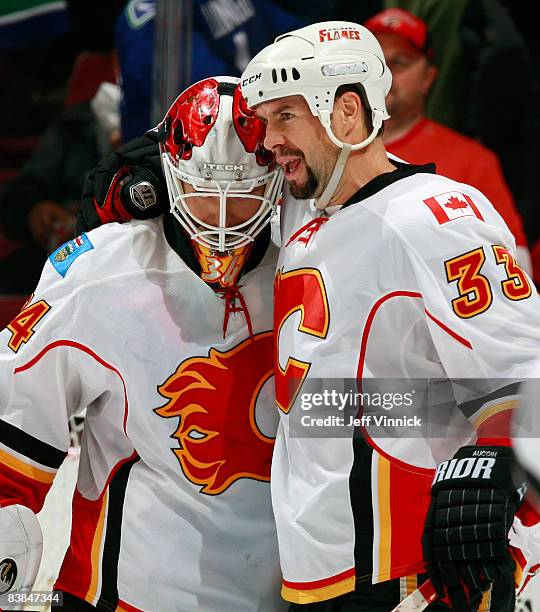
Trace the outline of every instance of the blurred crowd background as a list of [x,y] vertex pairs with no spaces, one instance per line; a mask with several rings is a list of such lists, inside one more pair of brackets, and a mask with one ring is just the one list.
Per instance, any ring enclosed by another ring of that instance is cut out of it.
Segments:
[[152,127],[186,83],[217,74],[240,75],[249,59],[281,33],[318,21],[340,19],[365,24],[379,38],[395,80],[388,102],[392,119],[387,122],[384,138],[388,151],[412,163],[435,162],[441,173],[473,185],[486,194],[507,222],[517,241],[520,262],[540,284],[540,199],[536,182],[540,155],[536,146],[540,136],[539,37],[527,3],[502,0],[267,0],[95,0],[2,0],[0,7],[0,283],[0,326],[4,325],[36,285],[46,255],[73,235],[75,214],[85,173],[110,151]]

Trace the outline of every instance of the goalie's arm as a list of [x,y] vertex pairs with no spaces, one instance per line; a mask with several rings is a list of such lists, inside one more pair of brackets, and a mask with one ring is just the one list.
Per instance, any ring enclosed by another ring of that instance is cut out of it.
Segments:
[[70,446],[69,417],[83,409],[96,396],[96,390],[88,391],[92,384],[83,384],[85,374],[92,383],[92,371],[81,372],[81,360],[69,346],[75,342],[62,339],[77,338],[69,291],[61,276],[47,262],[36,293],[4,330],[0,331],[0,506],[19,504],[27,507],[37,514],[41,509],[47,494]]
[[[39,568],[42,552],[42,534],[36,516],[43,504],[57,471],[66,455],[69,439],[66,413],[59,412],[66,402],[60,397],[66,393],[60,389],[60,382],[63,378],[61,362],[50,364],[48,368],[27,366],[36,356],[29,358],[32,351],[21,347],[15,352],[16,344],[4,345],[3,340],[10,337],[10,328],[0,333],[0,381],[0,595],[0,609],[12,608],[11,595],[29,592],[32,588]],[[18,322],[25,322],[24,308]],[[50,436],[51,428],[57,431],[54,437]],[[11,330],[18,330],[16,319]]]

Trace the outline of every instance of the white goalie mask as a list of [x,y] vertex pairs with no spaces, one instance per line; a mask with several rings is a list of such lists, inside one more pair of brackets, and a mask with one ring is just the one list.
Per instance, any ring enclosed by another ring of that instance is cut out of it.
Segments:
[[[162,164],[167,185],[172,213],[192,238],[203,246],[222,252],[241,247],[251,242],[270,221],[276,212],[276,204],[282,190],[283,174],[275,162],[274,154],[263,147],[265,126],[246,105],[238,87],[239,79],[231,77],[216,77],[203,80],[186,89],[173,103],[160,126],[163,135],[160,145]],[[242,206],[241,200],[260,200],[260,206],[250,218],[227,228],[227,205],[230,197],[235,197],[234,206]],[[214,197],[219,205],[219,224],[213,225],[198,218],[189,206],[198,197]],[[193,191],[187,194],[181,183],[189,183]]]

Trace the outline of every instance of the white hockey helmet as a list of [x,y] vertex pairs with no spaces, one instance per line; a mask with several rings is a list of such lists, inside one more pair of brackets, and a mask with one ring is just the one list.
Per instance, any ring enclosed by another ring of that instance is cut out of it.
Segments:
[[[172,213],[193,239],[205,246],[222,252],[242,246],[252,241],[269,222],[276,212],[276,203],[281,193],[283,175],[272,153],[263,147],[265,126],[247,106],[238,86],[239,80],[233,77],[215,77],[200,81],[186,89],[172,104],[159,128],[162,133],[160,148],[163,168],[168,190]],[[260,200],[259,209],[247,220],[232,227],[226,227],[227,197],[256,199]],[[219,197],[219,225],[211,225],[196,217],[190,209],[189,199],[200,197]],[[194,189],[194,193],[184,193],[182,182],[189,183]],[[260,186],[264,187],[263,195],[253,195],[252,190]]]
[[[342,150],[329,184],[317,204],[320,209],[326,205],[337,186],[350,151],[364,148],[374,140],[384,120],[389,118],[384,100],[391,87],[392,78],[381,47],[374,35],[364,27],[353,22],[330,21],[313,24],[280,36],[251,60],[241,78],[241,88],[249,107],[254,108],[259,104],[287,96],[300,95],[305,99],[313,115],[318,117],[332,142]],[[362,142],[351,145],[341,142],[332,131],[330,122],[336,91],[341,85],[358,84],[363,86],[371,111],[373,130]]]

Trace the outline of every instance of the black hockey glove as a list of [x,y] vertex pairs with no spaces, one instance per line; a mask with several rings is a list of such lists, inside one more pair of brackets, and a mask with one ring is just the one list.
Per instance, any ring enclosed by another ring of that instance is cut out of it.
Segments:
[[524,493],[524,487],[517,488],[512,478],[513,453],[510,448],[499,446],[466,446],[458,450],[453,459],[443,462],[437,469],[432,488],[430,505],[422,538],[423,550],[429,576],[440,598],[450,604],[452,610],[467,612],[476,610],[483,592],[498,578],[514,572],[514,562],[508,553],[508,534]]
[[161,166],[158,142],[160,138],[157,131],[149,131],[144,135],[129,142],[104,158],[86,177],[83,187],[80,206],[77,217],[77,232],[88,231],[108,222],[134,219],[147,219],[157,216],[170,209],[166,185]]

